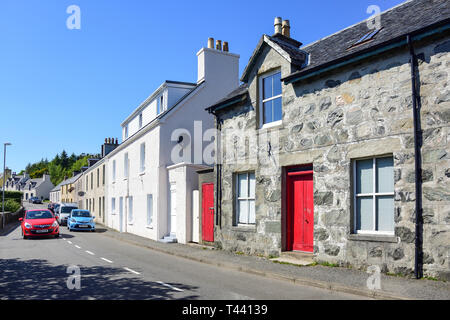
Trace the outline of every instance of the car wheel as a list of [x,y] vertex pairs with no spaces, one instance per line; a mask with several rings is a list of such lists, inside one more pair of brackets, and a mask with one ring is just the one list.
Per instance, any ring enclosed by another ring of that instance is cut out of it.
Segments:
[[55,238],[59,238],[60,234],[59,236],[59,233],[55,235]]
[[23,239],[27,239],[26,235],[24,234],[23,229],[21,230],[22,232],[21,231]]

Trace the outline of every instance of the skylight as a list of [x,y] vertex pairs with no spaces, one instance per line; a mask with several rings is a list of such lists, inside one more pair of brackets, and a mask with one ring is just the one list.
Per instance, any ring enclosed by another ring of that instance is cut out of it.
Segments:
[[368,41],[373,39],[382,29],[381,27],[380,29],[378,29],[372,30],[367,33],[356,42],[352,45],[352,47]]

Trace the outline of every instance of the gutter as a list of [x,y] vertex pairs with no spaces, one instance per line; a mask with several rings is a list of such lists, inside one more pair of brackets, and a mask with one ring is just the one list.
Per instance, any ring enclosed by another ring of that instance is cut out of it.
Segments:
[[[386,52],[396,48],[402,47],[408,45],[406,38],[405,40],[406,34],[378,45],[343,57],[333,61],[302,72],[292,74],[282,79],[285,85],[298,82],[324,73],[345,66],[374,56],[378,54]],[[418,41],[430,36],[447,31],[450,27],[449,19],[442,21],[443,25],[437,25],[433,27],[421,29],[411,33],[407,36],[410,36],[412,41]]]

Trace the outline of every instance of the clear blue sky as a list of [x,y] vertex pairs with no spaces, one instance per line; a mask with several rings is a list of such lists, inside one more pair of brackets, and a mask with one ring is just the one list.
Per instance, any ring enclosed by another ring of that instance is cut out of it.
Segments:
[[[165,80],[173,80],[195,82],[197,75],[197,51],[206,45],[208,37],[228,41],[231,52],[239,54],[241,74],[262,34],[273,34],[273,22],[276,15],[291,21],[291,37],[307,44],[370,17],[366,11],[369,5],[378,5],[383,11],[405,1],[399,0],[302,1],[298,0],[264,1],[214,1],[74,0],[1,0],[0,5],[0,156],[3,163],[3,142],[12,142],[7,152],[7,166],[18,172],[27,165],[43,158],[51,159],[64,149],[69,153],[98,153],[105,137],[121,137],[120,123],[149,95]],[[68,30],[66,20],[71,15],[65,12],[69,5],[78,5],[81,10],[81,30]]]

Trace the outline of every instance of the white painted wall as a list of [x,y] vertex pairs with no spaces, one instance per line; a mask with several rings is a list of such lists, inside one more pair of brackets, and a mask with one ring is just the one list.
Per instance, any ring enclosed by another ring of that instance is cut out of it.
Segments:
[[[120,146],[108,155],[105,161],[107,165],[106,201],[107,219],[107,225],[114,229],[119,230],[119,198],[133,196],[133,210],[134,220],[130,222],[126,221],[124,230],[156,241],[170,234],[169,220],[170,216],[169,203],[170,181],[175,182],[177,191],[177,227],[176,236],[179,242],[186,243],[192,240],[192,192],[198,188],[198,181],[196,171],[205,164],[201,156],[203,149],[212,142],[202,142],[202,136],[205,130],[214,128],[214,117],[204,110],[239,86],[239,56],[235,54],[204,48],[197,53],[199,68],[198,81],[205,81],[165,116],[153,128],[149,127],[137,132],[138,114],[128,122],[129,126],[129,139],[125,140]],[[174,160],[171,156],[172,151],[177,144],[178,135],[171,136],[176,129],[183,129],[190,138],[191,143],[185,145],[183,151],[191,151],[191,157],[185,161]],[[167,87],[165,100],[172,104],[179,98],[185,95],[184,91]],[[146,226],[147,214],[147,196],[150,192],[153,196],[153,222],[151,226]],[[142,142],[146,142],[146,170],[142,175],[139,171],[140,159],[140,146]],[[123,177],[123,160],[125,152],[128,152],[130,164],[128,178]],[[144,125],[154,114],[151,110],[156,110],[156,106],[151,101],[148,105],[148,113],[143,109]],[[116,180],[112,182],[112,162],[116,160]],[[112,212],[111,204],[112,198],[116,199],[116,211]],[[194,138],[195,123],[200,124],[201,130],[196,131]],[[200,150],[200,157],[194,158],[195,149]],[[178,167],[166,168],[184,162]]]

